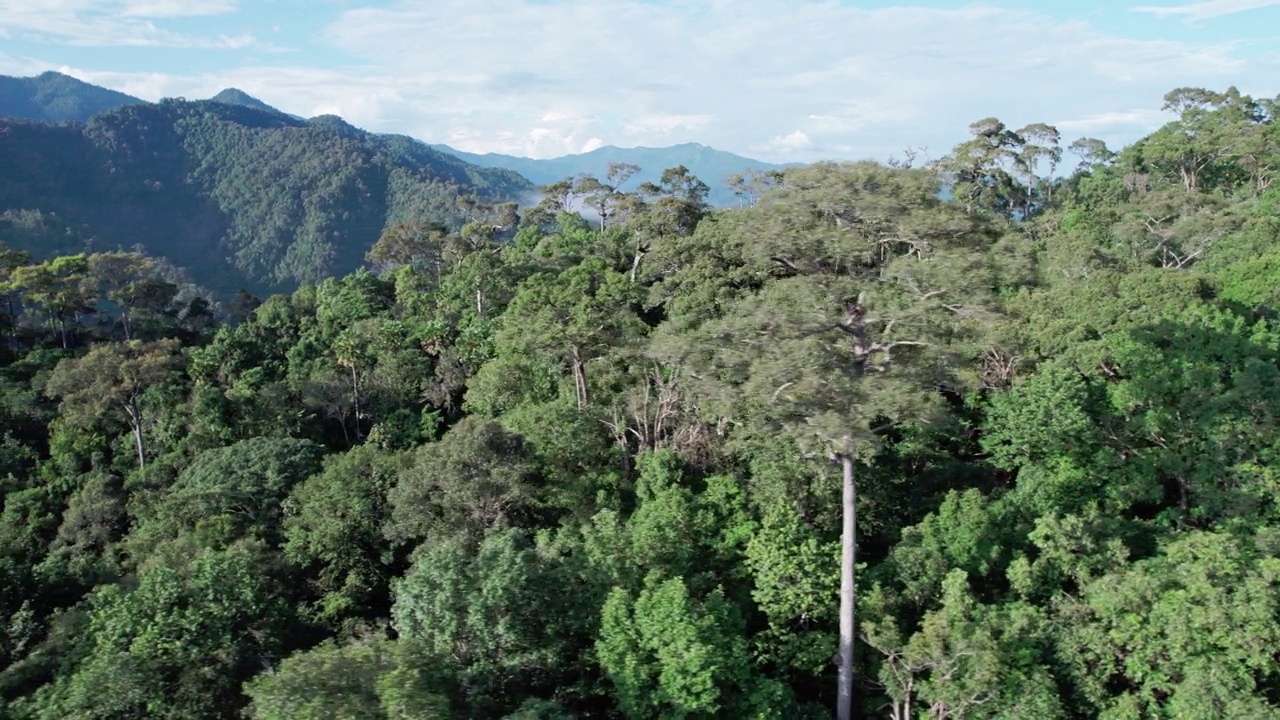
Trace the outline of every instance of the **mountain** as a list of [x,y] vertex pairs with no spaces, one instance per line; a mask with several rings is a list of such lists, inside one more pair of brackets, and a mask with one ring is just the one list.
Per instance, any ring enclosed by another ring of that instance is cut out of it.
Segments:
[[482,167],[498,167],[512,170],[540,186],[585,173],[603,178],[610,163],[620,162],[638,165],[642,170],[628,182],[631,187],[647,181],[656,183],[665,169],[682,165],[711,188],[710,200],[713,205],[724,206],[736,204],[738,200],[724,182],[727,176],[752,171],[778,170],[786,166],[755,160],[695,143],[686,143],[662,148],[621,148],[609,145],[586,153],[539,160],[493,153],[475,154],[456,150],[446,145],[431,145],[436,149]]
[[84,125],[59,125],[0,119],[0,241],[42,257],[71,252],[142,247],[187,269],[196,283],[227,294],[242,287],[257,293],[284,291],[358,268],[366,252],[389,224],[415,219],[457,227],[465,220],[456,202],[461,195],[488,201],[514,199],[533,188],[527,180],[508,170],[477,167],[404,136],[371,134],[330,116],[306,120],[242,104],[171,99],[156,103],[128,104],[94,116]]
[[118,92],[83,82],[67,75],[50,71],[35,77],[23,78],[0,75],[0,117],[47,122],[84,122],[96,114],[125,105],[144,103],[140,99]]
[[209,99],[210,101],[243,106],[271,112],[282,112],[272,106],[252,96],[237,88],[226,88]]

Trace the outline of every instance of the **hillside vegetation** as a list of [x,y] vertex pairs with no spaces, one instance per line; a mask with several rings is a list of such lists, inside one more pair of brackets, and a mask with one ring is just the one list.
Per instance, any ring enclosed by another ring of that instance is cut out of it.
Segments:
[[0,117],[59,123],[64,122],[85,122],[95,115],[124,105],[144,103],[139,98],[90,84],[60,73],[49,71],[34,77],[24,78],[0,75]]
[[504,201],[532,188],[526,180],[509,171],[476,168],[406,137],[372,135],[330,116],[303,121],[275,111],[211,101],[168,100],[157,104],[126,105],[96,116],[84,125],[51,125],[0,119],[0,240],[45,259],[61,252],[143,249],[187,270],[195,282],[226,296],[241,287],[257,293],[288,289],[352,271],[387,226],[406,221],[438,223],[456,229],[470,219],[458,199]]
[[[1088,138],[1065,143],[1048,124],[1012,129],[991,117],[936,165],[820,164],[744,179],[742,208],[709,209],[706,185],[680,167],[627,192],[625,165],[592,180],[552,185],[510,239],[511,206],[462,203],[474,218],[457,229],[410,219],[384,230],[359,270],[264,300],[242,297],[226,326],[140,254],[93,252],[38,261],[10,249],[2,255],[5,333],[0,365],[0,716],[23,720],[75,718],[883,718],[1267,718],[1280,716],[1280,290],[1280,126],[1271,101],[1186,87],[1168,94],[1169,125],[1117,153]],[[93,195],[121,177],[195,186],[224,201],[257,208],[239,188],[291,183],[284,161],[270,178],[232,179],[219,164],[181,164],[303,134],[336,151],[299,173],[358,207],[401,207],[360,136],[338,125],[312,124],[175,102],[87,128],[76,142],[108,169],[87,179],[81,201],[101,214],[140,200]],[[285,249],[283,207],[269,203],[226,232],[251,268],[313,268],[314,255]],[[297,216],[333,228],[376,223],[373,212],[339,220],[303,204]],[[34,158],[50,128],[11,127],[29,135]]]

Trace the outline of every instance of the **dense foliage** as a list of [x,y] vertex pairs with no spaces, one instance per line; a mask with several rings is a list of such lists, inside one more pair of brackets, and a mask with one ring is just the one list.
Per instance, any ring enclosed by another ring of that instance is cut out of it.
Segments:
[[128,104],[141,104],[142,100],[119,92],[96,86],[57,72],[49,71],[33,77],[16,77],[0,75],[0,117],[16,118],[46,122],[85,122],[95,115]]
[[52,125],[0,119],[0,241],[45,260],[60,253],[143,248],[185,270],[196,283],[225,296],[241,288],[260,293],[286,290],[358,269],[365,251],[387,227],[406,221],[435,222],[456,229],[471,219],[458,200],[508,201],[533,188],[514,172],[474,167],[406,137],[371,135],[329,115],[305,121],[276,111],[223,102],[167,100],[157,104],[130,104],[95,116],[84,125]]
[[[896,718],[1256,718],[1280,716],[1280,422],[1280,190],[1280,128],[1272,101],[1184,88],[1167,96],[1173,122],[1116,155],[1094,139],[1072,143],[1081,165],[1065,174],[1059,135],[1045,124],[1012,131],[994,118],[973,124],[973,138],[936,164],[821,164],[743,180],[744,207],[710,211],[704,185],[679,167],[629,193],[620,189],[631,168],[551,185],[511,239],[512,208],[468,202],[462,229],[407,220],[382,232],[363,269],[258,302],[245,295],[224,324],[141,254],[0,255],[5,314],[0,425],[0,717],[40,718],[829,717],[837,702],[842,533],[856,504],[857,602],[851,649],[852,702],[858,716]],[[165,153],[167,127],[218,155],[203,106],[177,103],[131,111],[179,117],[125,140],[98,124],[68,141]],[[353,145],[312,169],[337,194],[367,167]],[[246,143],[282,143],[295,131],[343,146],[341,128],[283,126],[256,134],[234,124]],[[184,176],[216,193],[244,191],[215,166]],[[239,227],[246,251],[274,231],[271,208]]]

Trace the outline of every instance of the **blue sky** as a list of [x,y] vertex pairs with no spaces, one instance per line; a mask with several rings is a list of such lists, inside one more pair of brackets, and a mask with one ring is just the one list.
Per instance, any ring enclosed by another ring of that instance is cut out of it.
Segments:
[[793,0],[0,0],[0,74],[29,75],[52,69],[153,101],[170,95],[197,99],[234,85],[288,112],[306,116],[333,112],[370,131],[403,133],[467,150],[550,158],[607,144],[660,146],[692,141],[767,160],[886,159],[910,147],[936,158],[964,139],[969,122],[994,115],[1013,127],[1044,121],[1060,127],[1066,142],[1088,135],[1120,147],[1170,119],[1159,110],[1164,92],[1182,85],[1224,89],[1231,84],[1256,97],[1280,95],[1280,0],[1131,0],[920,2]]

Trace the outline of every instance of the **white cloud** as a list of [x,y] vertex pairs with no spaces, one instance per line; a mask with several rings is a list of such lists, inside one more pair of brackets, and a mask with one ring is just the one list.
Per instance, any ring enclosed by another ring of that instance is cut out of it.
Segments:
[[800,130],[796,130],[791,133],[774,137],[769,144],[761,148],[774,152],[793,155],[812,148],[813,143],[810,137],[804,132]]
[[[302,115],[337,109],[351,124],[382,132],[398,132],[471,151],[554,157],[601,145],[667,145],[690,140],[775,161],[890,157],[911,145],[937,157],[965,138],[970,121],[995,114],[1012,127],[1059,119],[1065,143],[1087,133],[1117,147],[1162,124],[1161,97],[1174,86],[1237,87],[1255,95],[1274,95],[1280,55],[1241,58],[1235,47],[1194,41],[1140,40],[1105,34],[1085,21],[1061,22],[1035,11],[975,5],[954,9],[911,7],[866,8],[815,0],[737,0],[660,4],[639,0],[557,0],[400,0],[386,7],[360,7],[340,13],[319,36],[331,68],[261,65],[195,75],[107,73],[80,67],[78,77],[150,99],[166,96],[207,97],[225,86],[237,86],[286,111]],[[30,0],[0,0],[0,29],[36,32],[12,21],[5,10],[16,9],[31,24],[61,17],[82,18],[106,0],[42,0],[54,10],[29,11]],[[196,4],[176,0],[133,0],[134,4],[178,11]],[[154,40],[162,28],[131,18],[136,35]],[[248,38],[205,38],[205,42],[248,42]]]
[[697,130],[708,125],[715,118],[711,115],[705,114],[691,115],[669,114],[648,114],[628,122],[624,128],[624,132],[639,135],[650,135],[667,136],[678,130]]
[[254,39],[247,35],[206,37],[174,32],[157,25],[154,21],[179,17],[216,15],[234,11],[237,5],[231,0],[209,0],[203,3],[196,0],[43,0],[37,3],[26,0],[0,0],[0,33],[36,38],[46,42],[83,47],[166,47],[239,49],[253,43]]
[[1152,13],[1158,17],[1177,16],[1184,16],[1187,20],[1195,21],[1213,18],[1272,6],[1280,4],[1280,0],[1208,0],[1210,1],[1171,6],[1143,6],[1132,8],[1136,12]]
[[[1081,118],[1148,103],[1157,109],[1165,91],[1180,85],[1269,85],[1277,63],[1244,62],[1229,47],[1112,37],[1083,22],[1062,23],[1032,11],[980,6],[949,10],[918,7],[857,8],[846,4],[807,2],[788,4],[784,23],[777,2],[762,0],[716,1],[698,9],[623,0],[604,6],[590,0],[565,0],[553,4],[498,0],[478,4],[456,0],[436,0],[346,11],[323,35],[334,46],[400,79],[407,104],[431,94],[431,113],[417,124],[426,133],[447,132],[453,118],[468,129],[470,148],[546,155],[572,151],[592,136],[616,145],[661,144],[696,140],[742,152],[755,148],[775,160],[812,159],[836,150],[854,157],[886,157],[908,145],[933,147],[936,155],[963,139],[969,121],[995,114],[1013,126],[1056,117]],[[519,71],[524,81],[505,86],[501,79]],[[573,28],[572,41],[553,28]],[[1136,132],[1142,129],[1116,125],[1117,131]]]
[[238,4],[233,0],[125,0],[118,11],[120,15],[126,17],[167,18],[219,15],[234,12]]
[[1138,108],[1134,109],[1096,113],[1085,116],[1059,120],[1051,123],[1066,135],[1084,136],[1124,133],[1137,134],[1173,119],[1157,109]]

